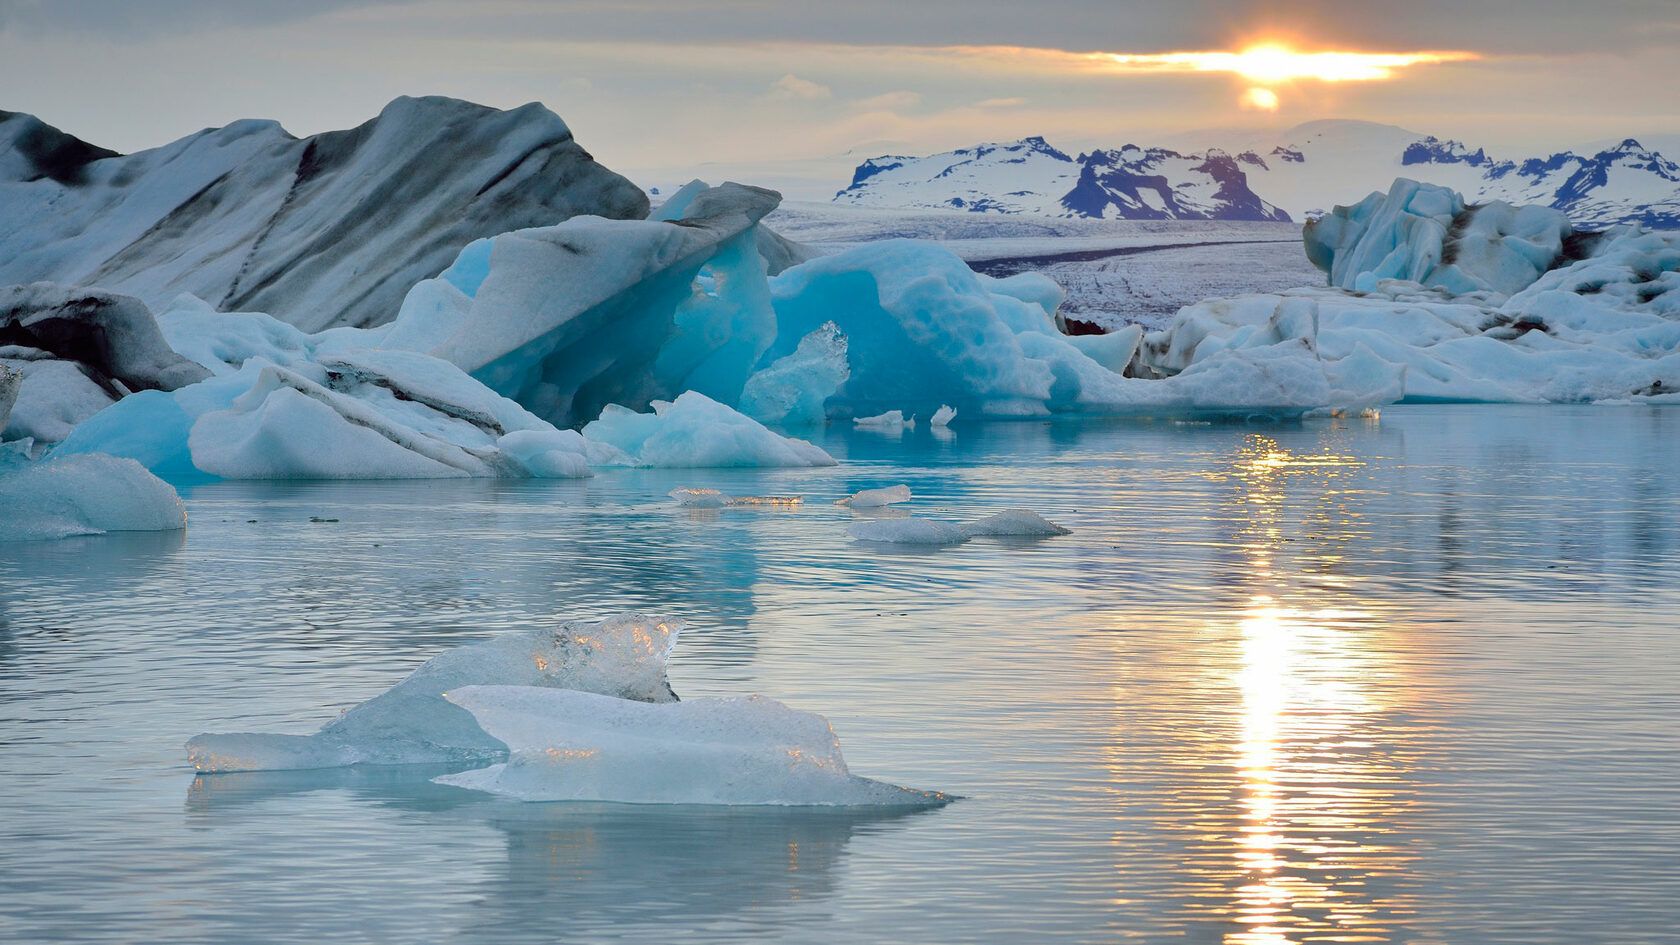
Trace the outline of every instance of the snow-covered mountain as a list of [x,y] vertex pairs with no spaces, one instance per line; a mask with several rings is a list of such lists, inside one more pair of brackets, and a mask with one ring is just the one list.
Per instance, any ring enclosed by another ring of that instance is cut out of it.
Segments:
[[446,98],[397,98],[375,118],[355,128],[298,139],[273,121],[245,120],[192,135],[162,147],[125,156],[81,141],[27,114],[0,113],[0,285],[46,281],[116,290],[161,308],[182,292],[193,293],[221,310],[263,310],[308,331],[338,325],[371,326],[394,318],[409,287],[448,266],[462,246],[478,238],[589,214],[621,219],[645,217],[648,200],[636,185],[593,161],[560,118],[536,103],[505,111]]
[[1255,137],[1228,149],[1210,148],[1195,152],[1127,146],[1118,150],[1096,150],[1073,157],[1037,137],[1006,144],[988,144],[925,157],[895,156],[870,159],[858,167],[850,185],[835,196],[835,202],[852,205],[1120,219],[1284,220],[1310,218],[1406,177],[1449,187],[1476,201],[1503,200],[1516,204],[1539,204],[1566,212],[1578,225],[1600,226],[1633,221],[1655,228],[1680,228],[1680,165],[1631,139],[1589,155],[1565,151],[1542,157],[1515,159],[1492,156],[1485,149],[1372,122],[1327,119],[1296,126],[1268,145]]
[[1256,196],[1248,186],[1245,161],[1254,155],[1234,157],[1214,149],[1202,154],[1184,154],[1161,148],[1144,149],[1131,145],[1115,150],[1098,150],[1073,157],[1035,136],[1009,144],[985,144],[927,157],[889,156],[870,159],[857,167],[851,185],[837,194],[834,201],[862,206],[932,209],[951,208],[972,211],[1100,218],[1171,219],[1288,220],[1287,214]]

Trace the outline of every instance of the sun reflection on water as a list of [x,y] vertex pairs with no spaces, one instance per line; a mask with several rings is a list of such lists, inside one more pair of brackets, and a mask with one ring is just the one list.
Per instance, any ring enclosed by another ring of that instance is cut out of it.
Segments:
[[1391,941],[1397,917],[1407,912],[1406,894],[1391,881],[1410,857],[1392,843],[1395,819],[1405,807],[1399,766],[1406,753],[1388,719],[1397,708],[1382,701],[1395,671],[1387,659],[1393,631],[1380,613],[1360,604],[1357,583],[1339,572],[1351,546],[1364,536],[1355,482],[1362,461],[1327,448],[1314,454],[1292,452],[1263,435],[1251,437],[1228,468],[1239,525],[1232,539],[1237,618],[1218,617],[1208,631],[1232,643],[1231,660],[1208,669],[1225,676],[1224,703],[1209,707],[1224,716],[1213,720],[1232,740],[1202,740],[1197,748],[1224,752],[1233,780],[1216,834],[1226,856],[1192,859],[1196,885],[1223,888],[1223,895],[1200,897],[1210,911],[1223,918],[1226,945],[1282,945],[1286,943]]

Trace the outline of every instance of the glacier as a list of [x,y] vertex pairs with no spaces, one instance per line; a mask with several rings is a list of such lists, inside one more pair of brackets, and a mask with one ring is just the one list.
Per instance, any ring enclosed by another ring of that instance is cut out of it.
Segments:
[[666,678],[666,662],[685,624],[679,619],[639,614],[621,614],[598,621],[566,622],[557,628],[505,632],[482,642],[450,650],[431,659],[386,692],[350,709],[313,735],[238,733],[198,735],[186,743],[189,762],[200,772],[326,768],[360,764],[470,763],[499,760],[507,754],[503,742],[482,730],[471,715],[444,698],[445,692],[476,685],[564,688],[641,702],[674,702],[677,698]]
[[446,693],[446,699],[470,712],[481,728],[508,746],[508,761],[435,778],[436,782],[526,801],[588,800],[646,804],[821,806],[934,806],[949,802],[945,795],[899,787],[850,774],[828,720],[761,696],[704,699],[664,704],[635,702],[582,692],[521,686],[464,686]]

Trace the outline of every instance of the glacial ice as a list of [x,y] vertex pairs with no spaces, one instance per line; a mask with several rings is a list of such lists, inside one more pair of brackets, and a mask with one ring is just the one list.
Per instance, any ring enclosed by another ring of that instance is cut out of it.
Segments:
[[487,685],[570,689],[641,702],[676,702],[665,675],[666,661],[684,625],[677,619],[624,613],[598,622],[567,622],[557,628],[503,633],[482,642],[450,650],[433,658],[386,692],[351,709],[313,735],[249,734],[200,734],[187,742],[189,761],[201,772],[319,768],[361,764],[408,764],[499,760],[507,754],[503,742],[484,732],[469,713],[444,700],[443,694],[466,686]]
[[852,523],[847,530],[850,535],[856,541],[891,544],[934,546],[959,544],[969,540],[969,534],[961,527],[949,523],[928,519],[911,517],[906,518],[869,520]]
[[740,407],[742,412],[764,423],[792,427],[821,425],[827,420],[826,404],[850,377],[847,338],[833,322],[826,322],[803,337],[793,351],[752,374],[745,382]]
[[951,421],[955,419],[957,411],[948,405],[941,405],[933,414],[929,422],[930,427],[937,429],[948,427]]
[[1047,537],[1071,534],[1070,529],[1045,519],[1037,513],[1026,509],[1009,509],[980,519],[962,527],[962,532],[971,537]]
[[910,486],[901,484],[891,486],[862,490],[844,499],[840,500],[838,504],[847,505],[853,508],[877,508],[910,501],[912,497]]
[[902,411],[898,410],[891,410],[880,414],[866,417],[858,417],[853,420],[854,426],[864,429],[871,429],[886,432],[896,432],[915,425],[913,418],[907,420]]
[[589,474],[588,464],[625,461],[612,448],[588,442],[574,431],[560,431],[441,360],[413,352],[372,348],[367,331],[341,328],[311,336],[261,313],[218,313],[188,295],[158,319],[166,338],[213,376],[169,393],[145,392],[129,396],[82,422],[57,450],[61,453],[105,452],[135,458],[160,475],[172,478],[377,478],[501,476],[575,477]]
[[702,488],[675,488],[667,494],[682,507],[691,508],[721,508],[728,504],[731,497],[716,489]]
[[380,331],[383,347],[421,351],[450,361],[493,389],[559,426],[575,426],[593,418],[609,403],[637,408],[693,390],[733,404],[775,330],[763,258],[756,249],[756,222],[780,202],[776,193],[732,183],[696,191],[681,202],[679,218],[630,221],[578,217],[553,226],[509,232],[467,247],[443,275],[414,285],[394,323]]
[[1594,234],[1574,233],[1561,214],[1540,207],[1466,206],[1452,191],[1404,180],[1352,207],[1343,207],[1306,229],[1308,253],[1329,275],[1333,286],[1212,300],[1184,308],[1168,329],[1148,335],[1137,356],[1138,369],[1181,379],[1225,356],[1261,354],[1319,365],[1334,390],[1322,399],[1325,406],[1354,408],[1392,402],[1676,402],[1680,394],[1680,238],[1625,226]]
[[205,370],[172,350],[150,312],[140,300],[108,292],[42,282],[0,288],[0,365],[23,374],[11,418],[0,427],[9,438],[32,438],[45,444],[64,440],[74,426],[133,390],[171,390],[207,377]]
[[754,420],[695,391],[687,391],[671,402],[655,401],[650,413],[640,413],[615,405],[607,405],[598,419],[584,426],[583,436],[590,441],[607,444],[625,453],[635,465],[662,468],[762,466],[771,467],[835,466],[836,461],[820,448],[804,440],[778,435]]
[[946,803],[944,795],[903,788],[850,774],[828,720],[764,697],[713,698],[663,704],[633,702],[584,692],[505,685],[475,685],[452,689],[445,698],[471,712],[479,726],[510,749],[507,762],[435,778],[437,782],[529,801],[585,800],[651,804],[846,806],[928,806]]
[[119,531],[169,531],[186,527],[185,507],[173,489],[133,460],[103,455],[56,456],[35,462],[27,459],[27,442],[11,441],[0,447],[0,540],[41,540]]

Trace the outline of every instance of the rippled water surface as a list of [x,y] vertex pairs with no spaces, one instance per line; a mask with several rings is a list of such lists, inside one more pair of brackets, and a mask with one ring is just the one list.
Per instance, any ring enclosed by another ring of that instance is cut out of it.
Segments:
[[[822,442],[846,463],[828,471],[618,471],[584,482],[213,484],[188,490],[189,531],[0,546],[0,941],[211,942],[1110,942],[1644,943],[1680,938],[1680,410],[1446,407],[1389,409],[1381,419],[1271,427],[1074,423],[961,426],[949,437],[833,431]],[[683,696],[761,692],[829,716],[854,772],[965,798],[926,813],[513,803],[427,783],[427,771],[387,769],[194,777],[179,746],[201,730],[309,731],[442,650],[505,630],[632,608],[671,611],[691,621],[671,668]],[[1031,543],[983,539],[937,552],[861,546],[847,539],[843,493],[899,481],[913,486],[916,513],[956,521],[1010,506],[1035,508],[1075,533]],[[678,484],[807,496],[804,507],[682,512],[663,499]]]

